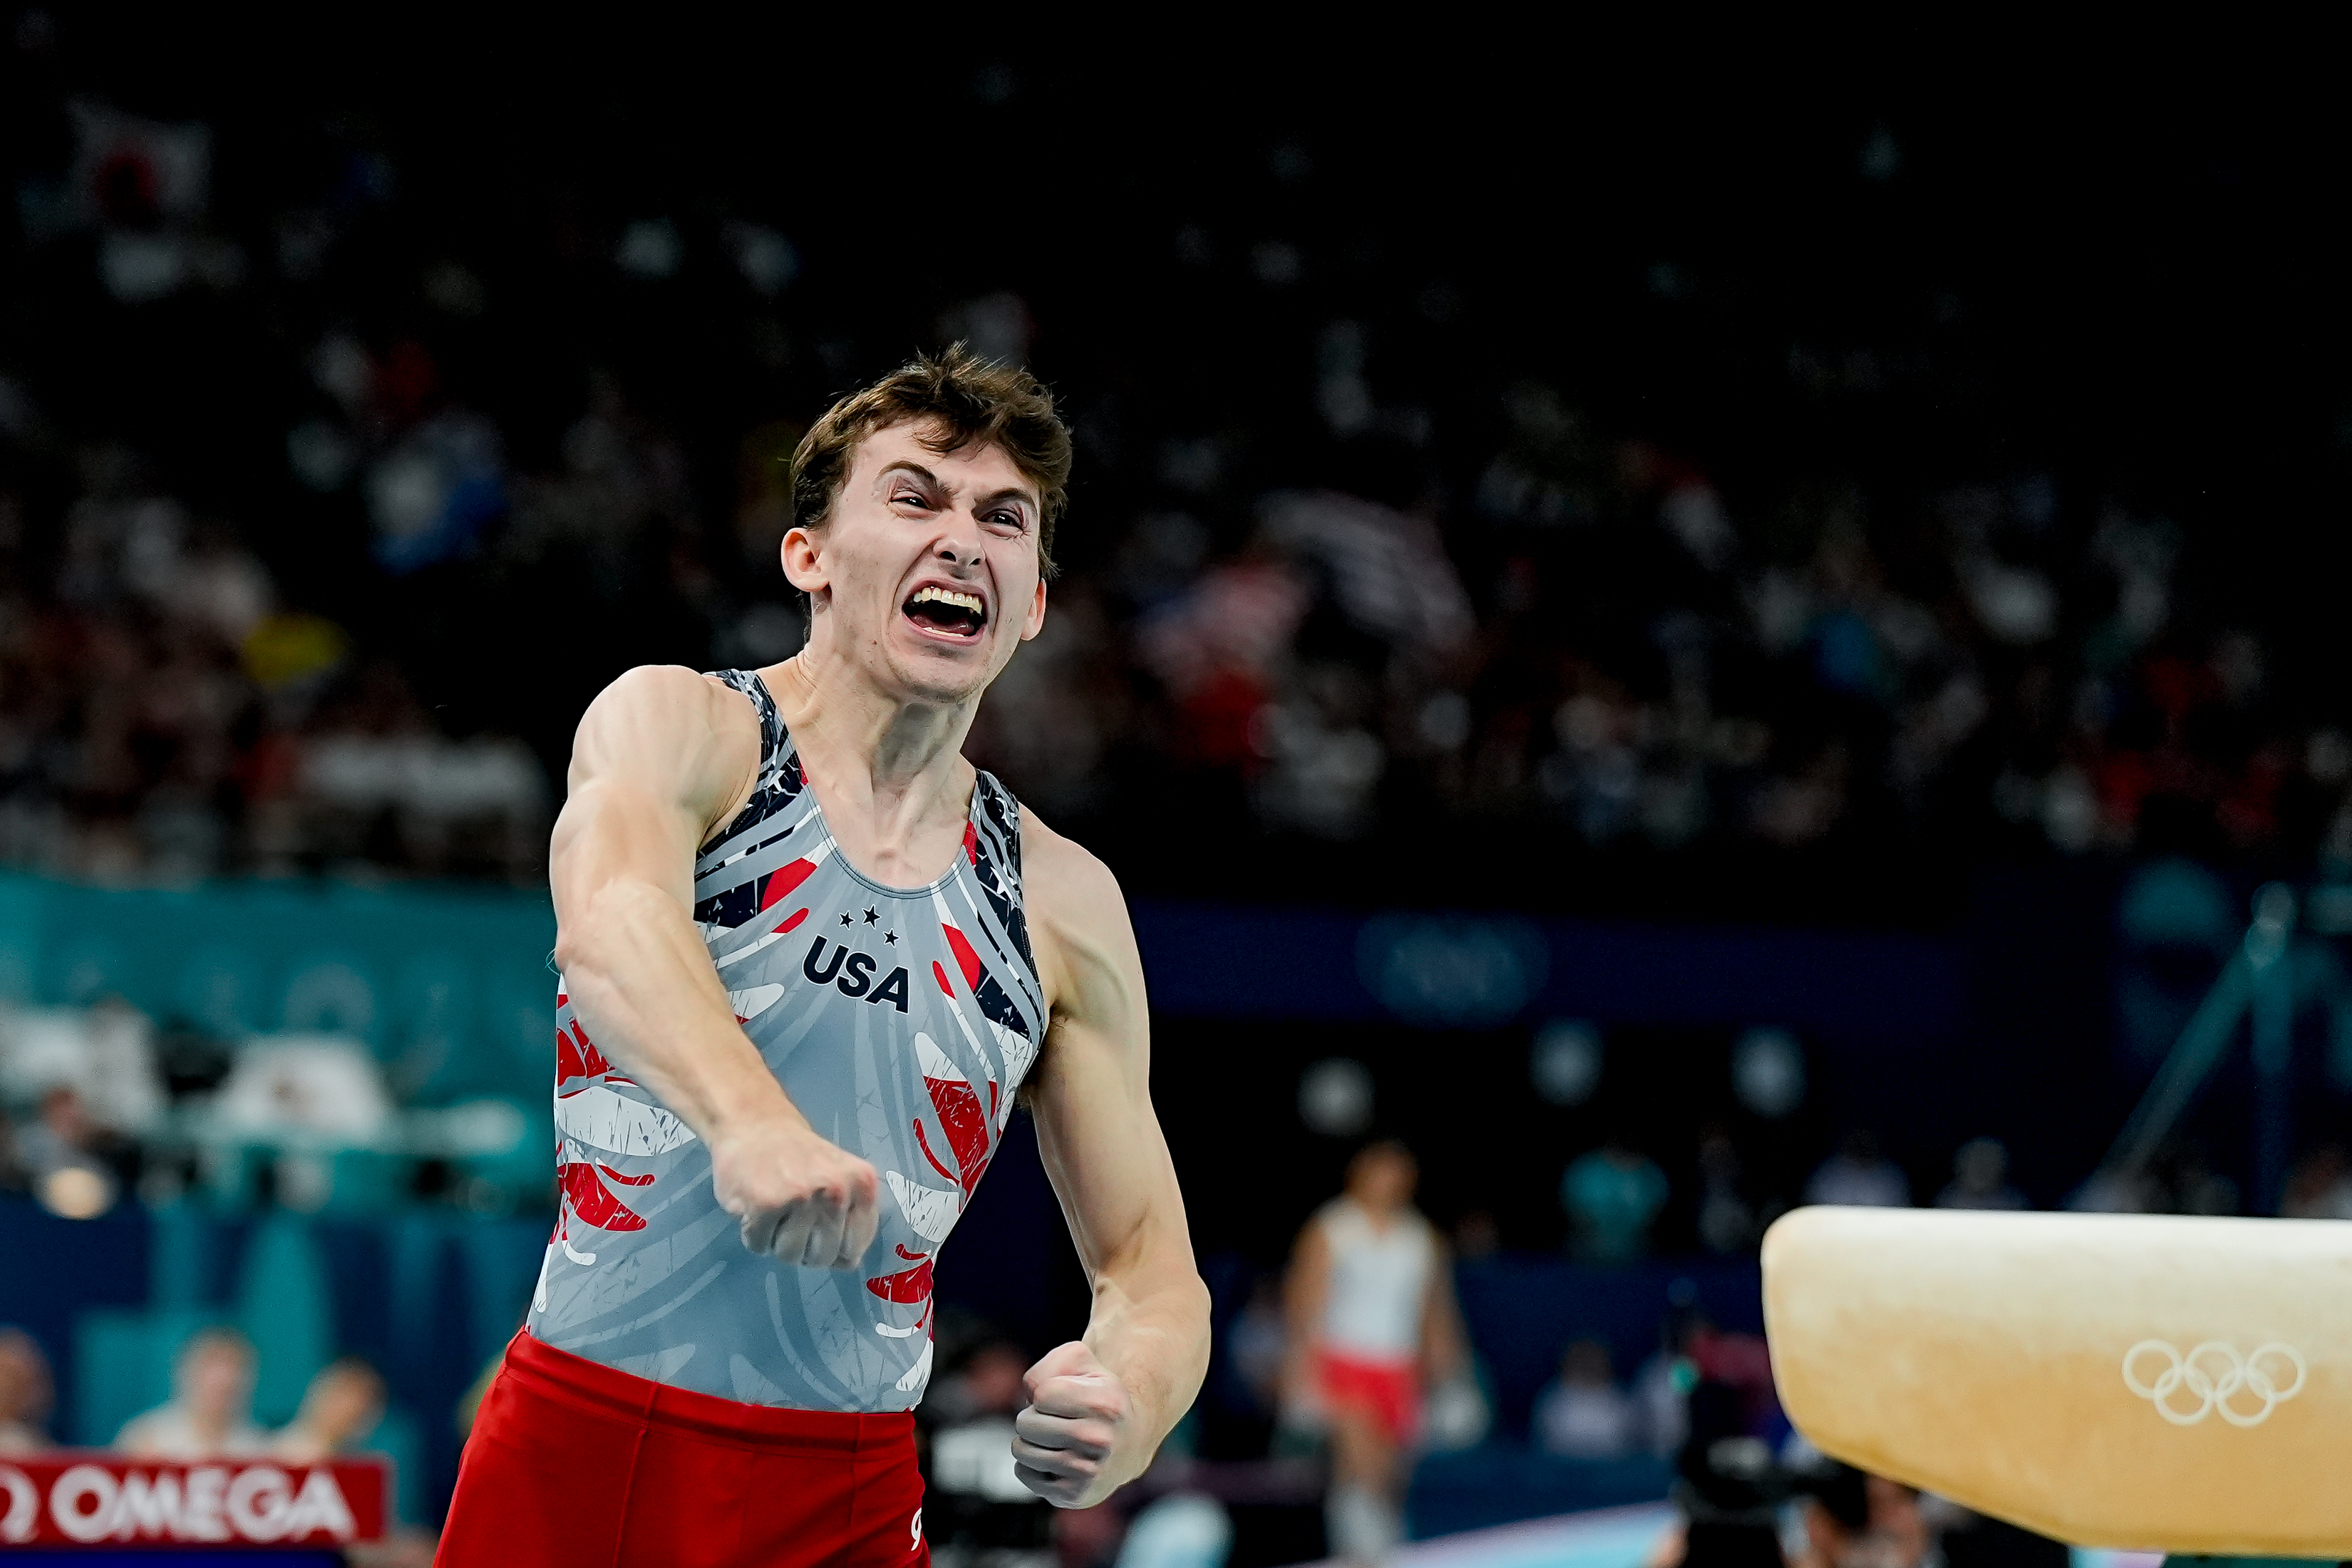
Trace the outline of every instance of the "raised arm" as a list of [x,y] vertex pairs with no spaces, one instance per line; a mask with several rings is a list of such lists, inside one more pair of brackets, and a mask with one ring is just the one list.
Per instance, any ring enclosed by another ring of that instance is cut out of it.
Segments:
[[1016,1471],[1032,1490],[1064,1507],[1091,1506],[1147,1468],[1169,1429],[1188,1411],[1205,1373],[1209,1350],[1208,1295],[1195,1268],[1181,1191],[1150,1100],[1148,1020],[1141,965],[1123,899],[1107,868],[1031,817],[1024,825],[1030,921],[1052,1012],[1048,1036],[1030,1091],[1040,1151],[1093,1291],[1086,1338],[1052,1351],[1027,1373],[1032,1404],[1016,1420]]
[[704,835],[747,798],[759,762],[758,721],[740,695],[680,667],[645,667],[625,673],[592,703],[576,734],[565,804],[554,828],[549,869],[558,920],[557,956],[574,1008],[595,1044],[709,1143],[719,1202],[740,1220],[746,1247],[810,1267],[855,1268],[879,1222],[874,1168],[820,1137],[795,1108],[740,1027],[692,917],[694,858]]

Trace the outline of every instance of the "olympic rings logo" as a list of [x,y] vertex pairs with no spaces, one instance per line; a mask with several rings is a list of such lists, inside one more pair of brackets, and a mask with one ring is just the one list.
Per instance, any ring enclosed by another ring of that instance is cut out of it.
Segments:
[[[2121,1363],[2124,1383],[2133,1394],[2151,1402],[2158,1415],[2174,1426],[2194,1426],[2214,1413],[2234,1426],[2252,1427],[2266,1420],[2278,1405],[2294,1397],[2305,1384],[2307,1371],[2304,1356],[2292,1346],[2277,1342],[2266,1342],[2243,1358],[2230,1342],[2207,1340],[2184,1355],[2168,1342],[2150,1338],[2133,1345]],[[2143,1381],[2139,1372],[2152,1358],[2159,1366],[2151,1381]],[[2285,1371],[2292,1368],[2292,1381],[2281,1386]]]

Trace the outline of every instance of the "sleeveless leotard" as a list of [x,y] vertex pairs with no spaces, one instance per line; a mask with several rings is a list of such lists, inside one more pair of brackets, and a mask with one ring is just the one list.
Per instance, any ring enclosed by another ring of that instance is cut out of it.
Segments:
[[748,1252],[713,1192],[708,1150],[686,1125],[600,1054],[558,981],[554,1112],[562,1205],[527,1326],[544,1343],[661,1384],[764,1405],[849,1412],[902,1411],[919,1403],[929,1373],[932,1279],[936,1256],[992,1156],[1045,1029],[1042,993],[1022,910],[1019,805],[990,773],[979,773],[961,851],[949,873],[927,888],[896,889],[866,879],[836,850],[770,693],[753,671],[718,673],[756,708],[762,735],[759,782],[746,807],[701,849],[696,867],[694,915],[742,1026],[793,1102],[821,1135],[872,1162],[883,1178],[881,1230],[857,1271],[808,1269]]

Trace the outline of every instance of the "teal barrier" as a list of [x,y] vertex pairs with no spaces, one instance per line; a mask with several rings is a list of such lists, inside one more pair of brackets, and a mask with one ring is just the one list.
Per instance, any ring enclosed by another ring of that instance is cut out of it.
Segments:
[[551,1066],[553,912],[545,893],[442,886],[364,887],[327,881],[219,883],[170,890],[93,888],[0,873],[0,1000],[38,1005],[82,1005],[117,994],[161,1021],[177,1015],[226,1037],[285,1030],[339,1032],[365,1040],[384,1065],[394,1093],[407,1103],[430,1105],[495,1094],[534,1103],[545,1095]]

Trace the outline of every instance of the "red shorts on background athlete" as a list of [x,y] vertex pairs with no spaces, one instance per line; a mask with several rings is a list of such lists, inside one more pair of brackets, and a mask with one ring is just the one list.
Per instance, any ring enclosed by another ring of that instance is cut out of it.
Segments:
[[765,1408],[652,1383],[544,1345],[526,1333],[515,1337],[482,1405],[465,1449],[460,1481],[436,1568],[922,1568],[930,1561],[919,1518],[922,1497],[911,1413],[849,1414]]
[[1345,1410],[1367,1415],[1397,1447],[1409,1446],[1418,1434],[1422,1409],[1418,1364],[1412,1361],[1380,1361],[1349,1356],[1325,1350],[1317,1357],[1318,1384],[1328,1408],[1334,1412]]

